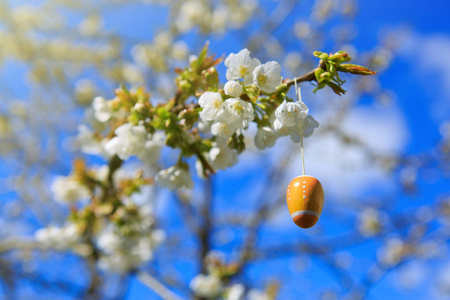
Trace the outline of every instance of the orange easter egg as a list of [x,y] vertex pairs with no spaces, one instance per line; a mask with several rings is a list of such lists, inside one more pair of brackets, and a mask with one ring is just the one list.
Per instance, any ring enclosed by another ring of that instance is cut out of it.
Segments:
[[295,224],[302,228],[309,228],[315,225],[319,219],[322,211],[324,200],[324,192],[321,183],[314,177],[306,175],[302,175],[293,179],[288,186],[286,198],[289,212]]

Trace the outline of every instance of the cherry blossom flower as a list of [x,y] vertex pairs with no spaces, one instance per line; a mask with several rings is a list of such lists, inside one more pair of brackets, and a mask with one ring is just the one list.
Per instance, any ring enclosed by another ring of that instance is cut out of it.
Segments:
[[94,109],[96,119],[101,122],[106,122],[111,119],[113,113],[112,111],[111,102],[106,100],[102,97],[95,97],[92,105]]
[[212,134],[222,138],[228,138],[234,134],[237,130],[238,128],[239,127],[234,124],[230,124],[223,122],[216,122],[212,124],[211,129]]
[[237,162],[237,153],[235,150],[228,147],[226,139],[217,139],[216,142],[212,143],[212,147],[208,154],[209,159],[213,168],[216,169],[225,169],[229,167],[234,166]]
[[227,57],[224,63],[227,68],[226,77],[228,81],[243,79],[243,85],[251,85],[253,82],[253,77],[252,73],[256,67],[260,65],[260,61],[258,59],[250,57],[250,52],[248,49],[244,49],[236,54],[232,53]]
[[217,116],[218,121],[226,123],[233,128],[233,127],[242,128],[246,127],[254,118],[254,110],[252,104],[238,98],[231,98],[226,100],[223,104],[223,108]]
[[107,153],[111,156],[116,155],[123,160],[127,160],[130,156],[134,155],[138,155],[144,150],[147,137],[147,132],[144,126],[140,125],[136,126],[126,123],[115,130],[116,136],[110,140],[105,144],[105,149]]
[[272,297],[271,297],[266,293],[262,291],[255,289],[251,289],[248,293],[248,300],[272,300]]
[[151,139],[146,141],[143,148],[142,152],[138,154],[138,156],[144,163],[148,165],[152,165],[156,163],[160,156],[162,147],[165,145],[165,134],[162,132],[154,132]]
[[298,123],[299,119],[305,119],[307,115],[309,110],[307,106],[301,101],[295,102],[289,102],[289,103],[285,101],[279,106],[278,106],[274,114],[281,124],[288,126],[293,126]]
[[85,125],[78,125],[78,134],[76,138],[76,141],[82,152],[88,154],[93,155],[97,155],[106,157],[107,155],[104,149],[104,144],[107,142],[100,141],[95,137],[94,133],[90,128]]
[[234,97],[238,97],[242,94],[243,90],[242,86],[240,83],[233,80],[234,81],[229,81],[225,84],[224,89],[225,94]]
[[223,101],[221,96],[219,93],[211,92],[205,92],[205,93],[201,95],[198,102],[199,104],[203,109],[199,114],[202,120],[207,121],[213,121],[222,108]]
[[244,300],[245,292],[245,287],[241,284],[235,284],[230,287],[229,287],[224,299],[227,300]]
[[279,63],[275,61],[270,61],[262,65],[256,67],[253,71],[253,83],[263,91],[267,93],[271,93],[276,91],[276,87],[280,85],[282,80],[281,73],[281,67]]
[[271,128],[269,127],[261,127],[263,128],[259,128],[255,137],[254,142],[257,148],[261,150],[271,147],[274,145],[278,137],[277,133]]
[[222,286],[220,279],[218,277],[211,275],[207,275],[199,274],[192,279],[190,283],[190,287],[193,292],[198,296],[210,299],[218,296],[221,290]]
[[190,174],[188,170],[183,169],[177,166],[173,166],[167,169],[162,170],[157,174],[156,179],[159,184],[171,190],[182,188],[186,188],[191,189],[193,188],[193,182]]
[[297,143],[301,143],[301,132],[303,132],[303,137],[306,138],[312,135],[314,131],[314,129],[318,127],[319,123],[311,116],[307,116],[305,120],[299,119],[297,123],[293,126],[288,126],[284,125],[277,119],[274,120],[273,126],[275,130],[279,136],[283,136],[290,135],[292,142]]
[[90,192],[88,188],[80,183],[80,182],[71,176],[67,177],[63,176],[57,176],[53,182],[51,186],[51,190],[53,194],[56,201],[62,203],[73,203],[80,200],[84,199],[88,199],[90,196]]
[[80,239],[80,233],[77,228],[76,225],[71,223],[66,225],[62,227],[48,226],[50,227],[41,228],[36,231],[34,235],[34,239],[39,243],[41,247],[49,249],[51,248],[59,250],[63,250],[72,248]]

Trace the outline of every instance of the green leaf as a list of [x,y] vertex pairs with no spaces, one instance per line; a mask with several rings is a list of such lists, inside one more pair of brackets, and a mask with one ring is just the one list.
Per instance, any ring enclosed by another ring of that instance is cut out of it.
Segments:
[[313,54],[315,56],[321,59],[326,60],[329,58],[329,55],[323,52],[318,51],[314,51]]
[[375,75],[377,71],[373,71],[365,67],[359,65],[351,64],[340,64],[342,65],[338,66],[338,71],[354,74],[361,75]]
[[343,61],[343,60],[350,61],[351,59],[348,54],[344,51],[340,51],[330,56],[329,60],[333,61],[334,62],[339,62],[339,63]]
[[325,71],[323,69],[319,68],[318,67],[315,71],[315,76],[318,83],[320,83],[324,80],[323,79],[321,76]]

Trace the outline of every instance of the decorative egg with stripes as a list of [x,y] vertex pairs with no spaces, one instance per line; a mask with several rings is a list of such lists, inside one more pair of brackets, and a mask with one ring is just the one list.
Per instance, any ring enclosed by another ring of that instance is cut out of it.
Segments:
[[287,189],[287,196],[286,196],[289,212],[295,224],[302,228],[309,228],[315,225],[319,219],[322,211],[324,200],[324,192],[321,183],[314,177],[306,175],[302,175],[295,178],[291,181]]

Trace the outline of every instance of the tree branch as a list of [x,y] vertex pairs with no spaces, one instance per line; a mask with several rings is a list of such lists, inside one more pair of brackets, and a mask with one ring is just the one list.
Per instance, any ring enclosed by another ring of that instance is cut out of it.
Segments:
[[183,300],[175,294],[155,278],[146,272],[141,271],[136,274],[138,275],[137,276],[138,280],[148,287],[164,300]]

